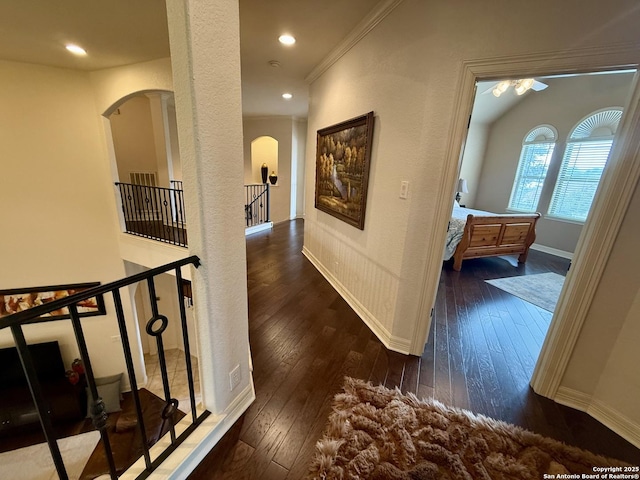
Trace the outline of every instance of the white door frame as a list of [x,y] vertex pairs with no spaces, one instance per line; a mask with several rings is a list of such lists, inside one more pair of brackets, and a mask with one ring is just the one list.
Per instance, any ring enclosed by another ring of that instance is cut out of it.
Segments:
[[[592,206],[590,214],[579,239],[572,265],[563,289],[530,384],[537,393],[549,398],[554,398],[566,369],[624,216],[640,176],[640,87],[637,74],[618,131],[618,137]],[[448,139],[442,185],[438,197],[436,225],[443,227],[432,231],[431,245],[445,244],[446,226],[450,218],[451,200],[454,196],[469,119],[472,111],[476,81],[510,78],[520,78],[553,74],[595,72],[624,68],[636,68],[640,62],[640,50],[636,44],[475,60],[463,62],[459,79],[452,123]],[[431,313],[435,300],[442,264],[438,249],[432,249],[427,260],[420,314],[422,320],[416,329],[412,351],[422,351],[431,325]]]

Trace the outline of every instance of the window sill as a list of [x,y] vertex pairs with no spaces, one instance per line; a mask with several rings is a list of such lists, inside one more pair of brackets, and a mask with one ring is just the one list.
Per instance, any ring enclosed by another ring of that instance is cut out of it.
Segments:
[[533,211],[519,210],[508,208],[507,207],[506,212],[516,214],[534,214],[539,212]]
[[577,220],[573,220],[549,215],[543,215],[544,220],[545,219],[563,223],[573,224],[576,225],[583,226],[585,222]]

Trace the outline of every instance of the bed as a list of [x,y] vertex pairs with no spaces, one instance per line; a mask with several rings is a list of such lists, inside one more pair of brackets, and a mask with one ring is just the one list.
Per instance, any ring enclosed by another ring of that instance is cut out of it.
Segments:
[[540,217],[540,213],[528,214],[499,214],[460,207],[456,202],[453,209],[452,216],[449,226],[445,248],[444,260],[454,259],[453,269],[460,272],[463,259],[518,254],[518,263],[525,263],[527,258],[529,249],[535,238],[535,229],[537,221]]

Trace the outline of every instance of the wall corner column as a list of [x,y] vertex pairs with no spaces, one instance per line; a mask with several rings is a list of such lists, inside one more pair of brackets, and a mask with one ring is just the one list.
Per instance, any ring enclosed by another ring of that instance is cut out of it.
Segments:
[[[204,406],[214,413],[221,414],[230,408],[235,400],[253,388],[249,364],[248,321],[244,227],[242,214],[243,196],[243,146],[240,74],[239,28],[239,9],[237,0],[172,0],[167,3],[168,20],[180,151],[188,223],[189,253],[199,256],[203,265],[192,273],[200,372]],[[231,391],[228,372],[240,365],[240,384]]]

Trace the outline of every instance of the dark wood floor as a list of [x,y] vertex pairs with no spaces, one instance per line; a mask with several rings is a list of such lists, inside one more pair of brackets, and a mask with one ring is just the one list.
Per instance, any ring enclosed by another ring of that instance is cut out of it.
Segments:
[[304,477],[329,413],[333,396],[340,391],[344,375],[349,375],[424,396],[433,396],[445,403],[504,420],[583,448],[636,463],[640,457],[640,451],[585,414],[562,406],[533,393],[528,383],[551,318],[551,314],[485,283],[485,279],[552,271],[565,274],[569,261],[535,251],[531,251],[527,264],[518,266],[514,258],[503,257],[465,261],[461,272],[454,272],[450,264],[444,264],[430,336],[422,357],[406,356],[387,350],[328,283],[302,255],[303,222],[298,220],[275,226],[272,232],[259,233],[247,238],[250,339],[253,357],[256,400],[242,418],[191,475],[190,479],[300,479]]

